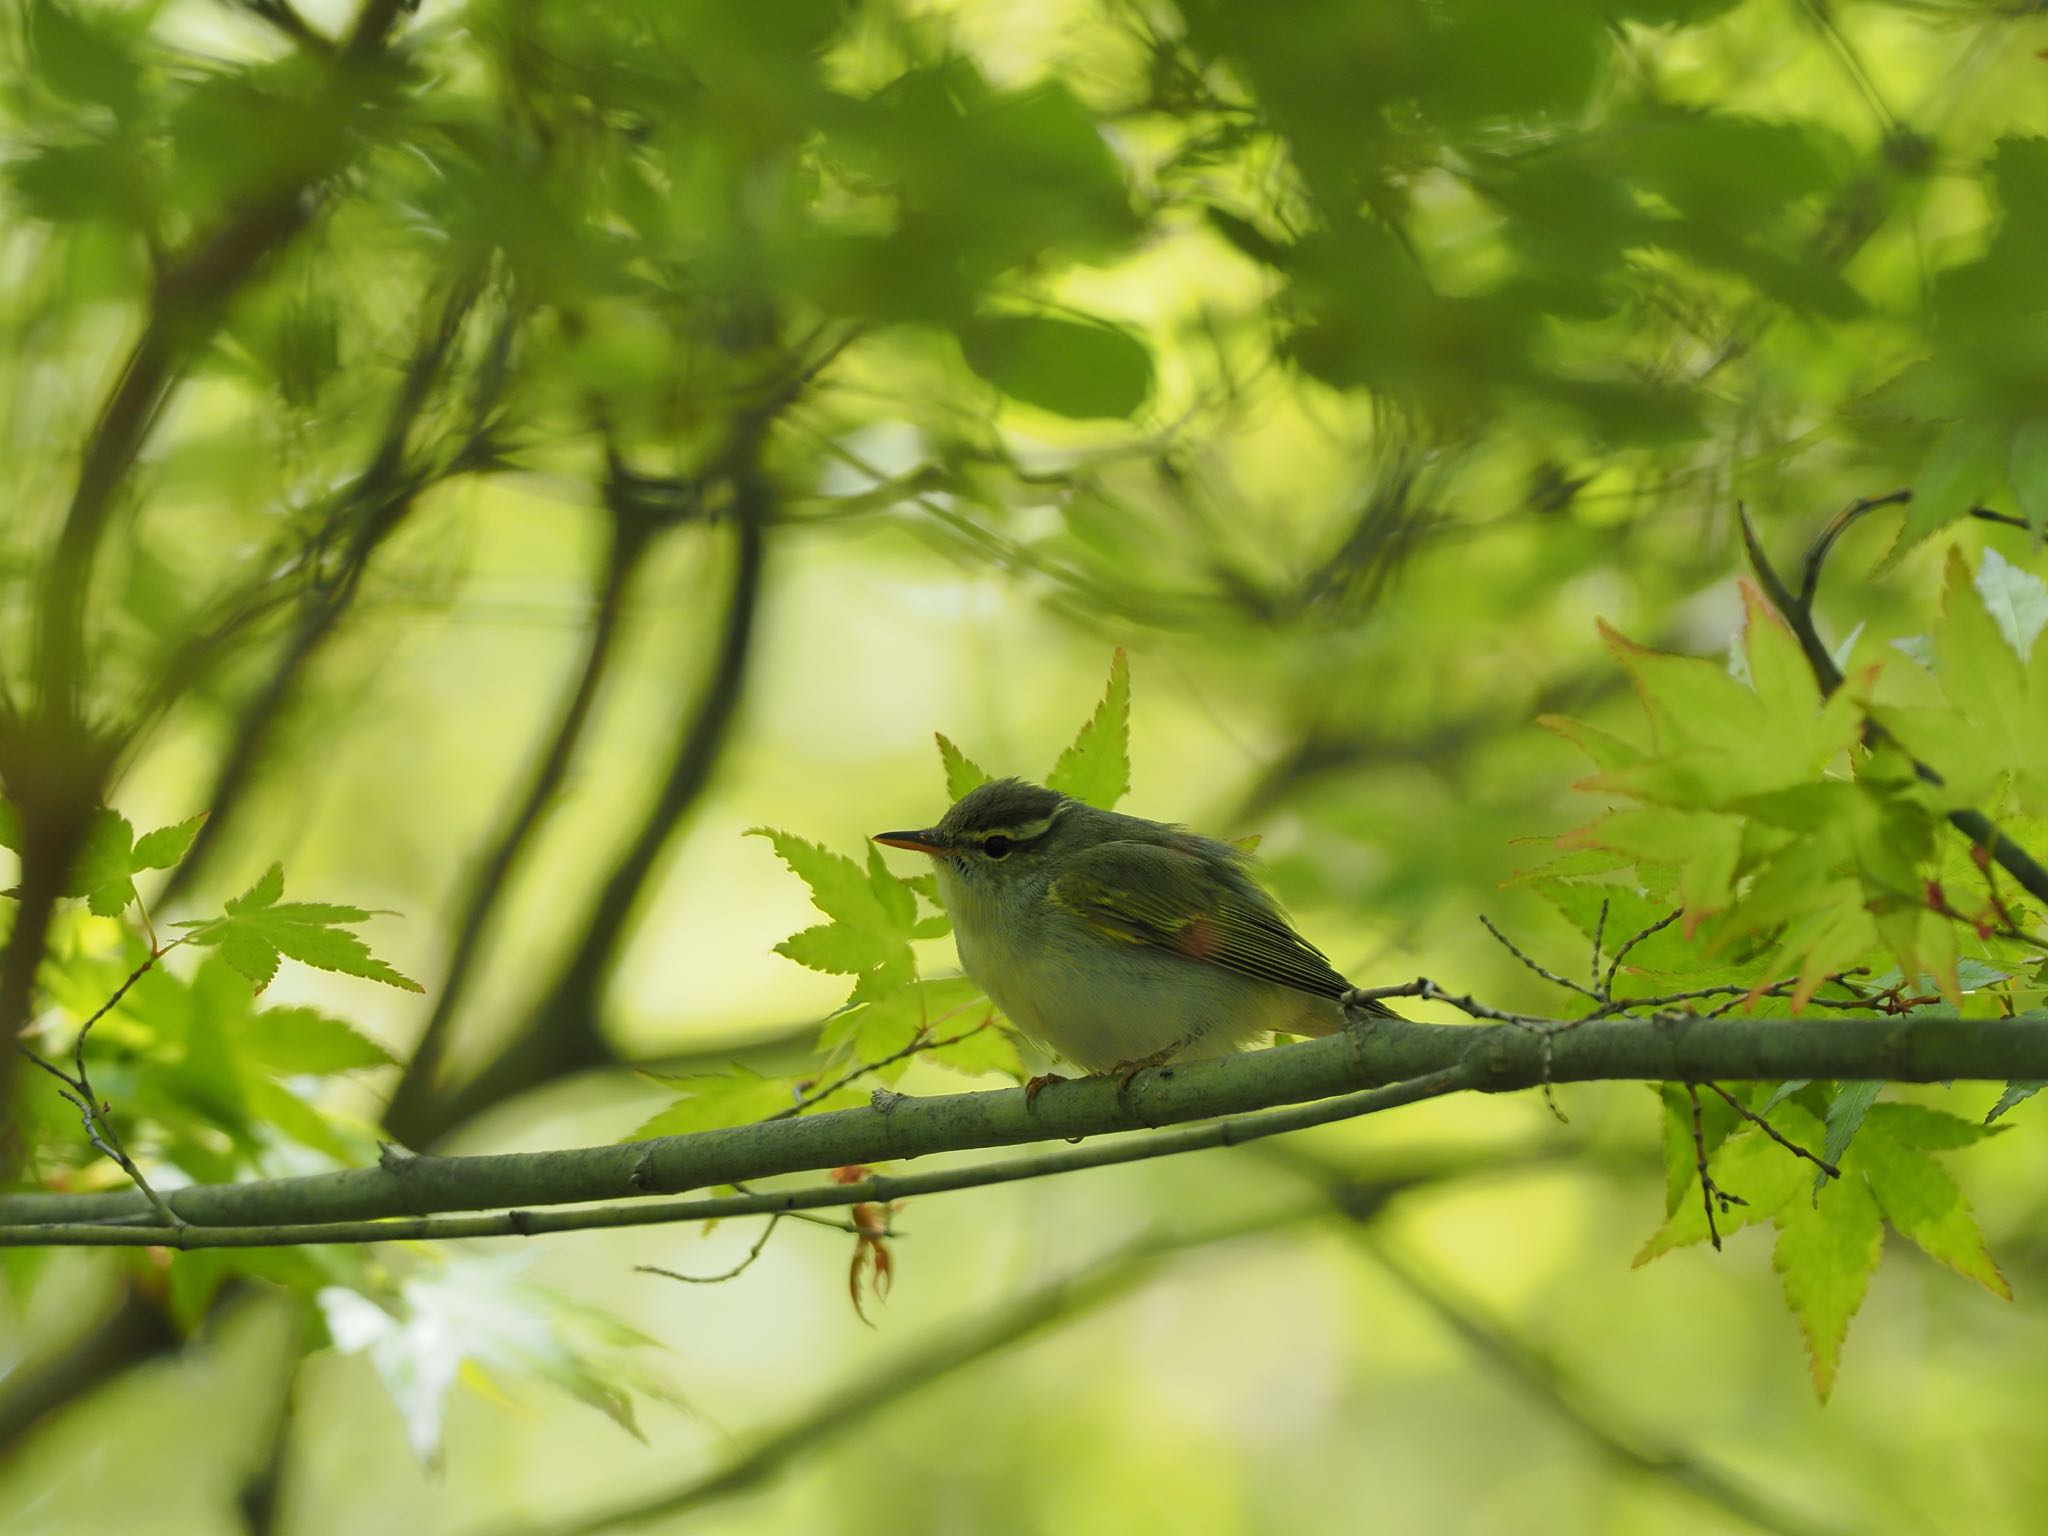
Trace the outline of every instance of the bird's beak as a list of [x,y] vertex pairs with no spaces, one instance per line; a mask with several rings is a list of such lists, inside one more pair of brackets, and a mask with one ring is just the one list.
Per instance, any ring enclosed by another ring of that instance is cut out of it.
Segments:
[[887,832],[873,835],[872,841],[887,846],[920,852],[935,857],[949,856],[953,850],[942,840],[936,828],[923,830]]

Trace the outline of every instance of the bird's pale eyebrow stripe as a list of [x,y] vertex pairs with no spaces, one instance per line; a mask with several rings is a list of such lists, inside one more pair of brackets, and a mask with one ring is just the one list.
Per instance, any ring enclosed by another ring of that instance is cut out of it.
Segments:
[[1035,841],[1048,833],[1059,814],[1057,810],[1047,816],[1010,826],[990,829],[980,834],[983,841],[992,836],[1002,836],[1019,843]]

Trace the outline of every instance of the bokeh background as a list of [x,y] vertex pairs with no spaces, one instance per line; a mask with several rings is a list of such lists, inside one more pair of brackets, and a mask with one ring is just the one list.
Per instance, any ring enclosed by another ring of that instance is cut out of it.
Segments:
[[[611,648],[586,726],[489,911],[438,1065],[397,1117],[398,1065],[328,1082],[316,1102],[366,1156],[378,1128],[441,1151],[580,1145],[626,1137],[696,1072],[804,1073],[844,986],[772,952],[815,914],[753,826],[777,826],[842,850],[943,808],[936,729],[993,771],[1040,775],[1093,706],[1118,646],[1133,673],[1131,810],[1230,837],[1253,833],[1297,924],[1361,983],[1430,975],[1508,1006],[1561,1006],[1478,925],[1483,911],[1547,963],[1578,974],[1585,938],[1511,877],[1593,809],[1551,711],[1640,730],[1595,621],[1670,649],[1721,652],[1740,626],[1738,504],[1788,563],[1843,503],[1914,484],[1931,528],[1944,498],[2042,517],[2048,23],[2024,6],[1691,0],[1205,3],[420,4],[373,41],[346,4],[36,2],[7,19],[0,329],[5,647],[25,655],[48,549],[122,358],[157,317],[184,325],[161,410],[101,550],[90,620],[93,696],[114,716],[146,697],[192,635],[225,631],[207,666],[136,734],[110,798],[141,828],[215,812],[157,915],[206,914],[280,859],[295,894],[391,910],[365,931],[425,997],[287,966],[267,996],[341,1015],[403,1060],[437,1005],[465,908],[601,631]],[[731,1282],[684,1286],[635,1265],[714,1275],[747,1257],[756,1223],[319,1258],[313,1274],[82,1254],[8,1257],[0,1331],[0,1526],[11,1532],[542,1532],[744,1465],[760,1475],[642,1528],[724,1532],[2021,1531],[2043,1521],[2040,1128],[2026,1119],[1956,1164],[2018,1299],[2010,1306],[1903,1250],[1882,1265],[1823,1405],[1759,1233],[1630,1267],[1663,1212],[1656,1095],[1620,1086],[1448,1102],[1251,1148],[923,1200],[898,1214],[893,1294],[855,1313],[845,1235],[790,1224]],[[1877,574],[1897,517],[1853,532],[1822,596],[1826,630],[1872,661],[1927,626],[1950,542],[2042,569],[2026,530],[1954,528]],[[214,232],[274,204],[300,213],[213,299],[164,283]],[[380,1297],[406,1325],[384,1357],[337,1348],[322,1285]],[[59,950],[119,954],[116,924],[79,918]],[[704,758],[701,782],[651,814],[682,745]],[[905,1092],[999,1086],[916,1064]],[[248,1173],[315,1165],[255,1135]],[[638,1440],[579,1396],[630,1396]],[[81,1147],[38,1166],[106,1182]],[[1940,1101],[1980,1115],[1996,1088],[1965,1084]],[[137,1129],[174,1170],[182,1131]]]

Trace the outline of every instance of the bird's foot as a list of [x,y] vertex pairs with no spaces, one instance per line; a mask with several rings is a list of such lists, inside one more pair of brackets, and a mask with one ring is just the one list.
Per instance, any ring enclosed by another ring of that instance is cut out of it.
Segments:
[[1027,1110],[1034,1104],[1037,1097],[1046,1087],[1069,1080],[1063,1076],[1054,1072],[1032,1076],[1023,1086],[1026,1096]]
[[1118,1098],[1120,1103],[1127,1097],[1133,1080],[1141,1072],[1149,1068],[1162,1065],[1173,1059],[1185,1042],[1177,1041],[1167,1047],[1143,1057],[1118,1063],[1100,1075],[1117,1077],[1118,1083]]

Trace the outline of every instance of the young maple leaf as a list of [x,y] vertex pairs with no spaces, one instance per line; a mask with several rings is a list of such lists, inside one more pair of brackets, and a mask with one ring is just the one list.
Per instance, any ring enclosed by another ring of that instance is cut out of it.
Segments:
[[241,896],[228,901],[223,917],[179,925],[189,929],[192,944],[218,948],[223,958],[260,990],[274,978],[282,955],[320,969],[366,978],[414,992],[425,990],[417,983],[373,955],[362,939],[347,928],[376,914],[367,909],[330,903],[282,902],[283,871],[275,862],[260,880]]

